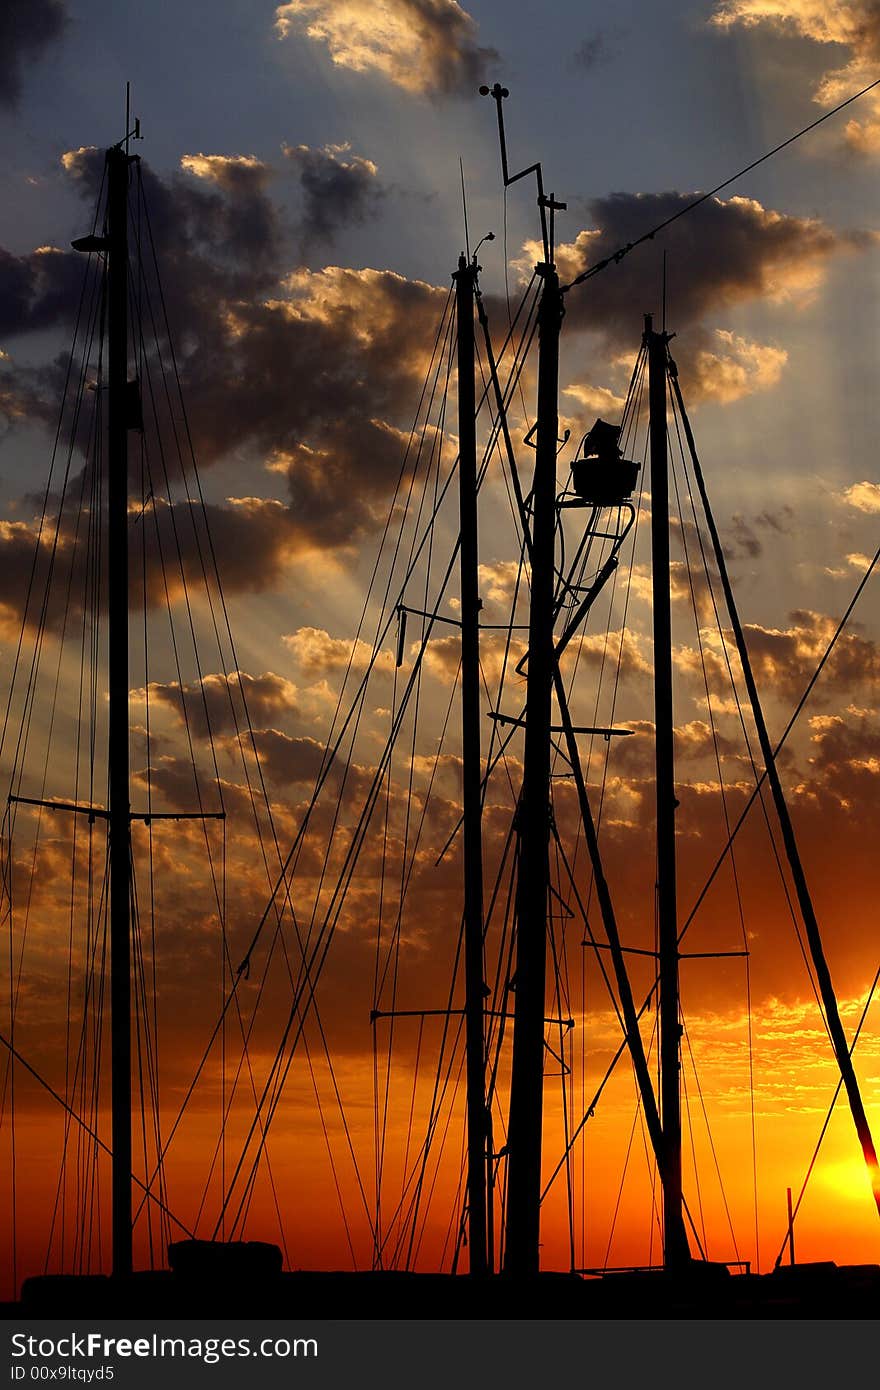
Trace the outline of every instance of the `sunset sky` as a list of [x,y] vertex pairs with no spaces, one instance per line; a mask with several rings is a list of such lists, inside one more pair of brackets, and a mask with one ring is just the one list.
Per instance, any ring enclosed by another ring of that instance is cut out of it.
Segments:
[[[291,1266],[368,1267],[376,1234],[376,1176],[384,1168],[383,1239],[397,1255],[441,1040],[439,1021],[398,1020],[386,1072],[389,1024],[369,1012],[446,1007],[461,913],[461,844],[436,861],[461,812],[456,628],[431,635],[418,684],[349,882],[346,860],[419,648],[420,620],[411,616],[397,667],[395,610],[408,557],[456,457],[455,390],[441,411],[449,281],[463,247],[462,170],[471,250],[483,236],[481,283],[497,351],[540,251],[532,180],[502,191],[494,106],[478,85],[503,81],[510,167],[542,161],[545,186],[568,205],[557,217],[557,264],[564,281],[639,236],[880,75],[880,16],[871,0],[624,0],[616,5],[437,0],[185,0],[174,6],[109,4],[109,0],[10,0],[0,27],[0,697],[10,709],[1,752],[3,793],[83,800],[89,746],[75,741],[92,602],[73,506],[91,477],[77,443],[62,501],[63,448],[49,487],[61,567],[45,609],[39,673],[26,697],[28,655],[11,684],[23,617],[27,653],[41,625],[25,600],[85,262],[69,245],[92,227],[106,146],[122,137],[126,80],[142,125],[141,176],[234,648],[190,520],[195,474],[173,456],[163,481],[132,464],[132,545],[142,591],[132,595],[132,800],[137,810],[227,809],[227,821],[153,828],[155,928],[145,945],[144,1000],[156,1001],[160,1134],[167,1136],[211,1036],[230,978],[265,914],[266,928],[168,1154],[164,1199],[186,1227],[210,1236],[290,1011],[304,927],[329,929],[316,999],[285,1080],[253,1193],[237,1188],[223,1231],[244,1201],[250,1238],[282,1239]],[[772,736],[778,739],[877,547],[880,307],[880,88],[567,296],[561,348],[561,489],[577,442],[598,416],[619,422],[647,311],[661,317],[665,252],[667,322]],[[759,805],[690,928],[686,950],[751,954],[684,962],[685,1194],[710,1258],[771,1266],[785,1235],[785,1187],[800,1191],[838,1076]],[[779,760],[849,1039],[854,1036],[877,968],[880,612],[874,575]],[[84,1059],[95,1042],[103,906],[83,925],[86,828],[20,807],[3,847],[16,909],[3,897],[2,1035],[109,1142],[108,1096],[71,1071],[67,1016],[88,1018]],[[639,526],[566,669],[576,721],[628,728],[631,736],[583,750],[624,944],[654,946],[649,469],[643,468]],[[672,518],[680,918],[687,916],[755,782],[675,445],[681,511]],[[104,1157],[93,1172],[62,1107],[3,1051],[2,1223],[16,1206],[17,1277],[85,1259],[76,1213],[84,1183],[98,1193],[91,1267],[106,1263],[109,1189]],[[555,1267],[643,1264],[660,1256],[650,1165],[626,1058],[571,1153],[575,1212],[571,1248],[561,1176],[544,1202],[543,1263]],[[548,1016],[571,1016],[565,1104],[549,1050],[544,1174],[551,1175],[622,1037],[562,866],[553,949],[568,982],[548,999]],[[880,1228],[849,1114],[839,1100],[795,1227],[799,1259],[880,1261]],[[454,1018],[416,1248],[418,1268],[450,1266],[462,1165],[462,1047]],[[486,625],[525,621],[507,482],[496,450],[480,495],[481,594]],[[457,578],[441,588],[457,530],[454,489],[403,594],[407,605],[456,615]],[[504,852],[522,764],[517,738],[486,799],[487,900]],[[302,822],[326,750],[352,706],[359,710],[302,836],[276,947],[269,890]],[[554,782],[554,813],[590,927],[602,938],[570,781]],[[872,1002],[854,1056],[868,1115],[880,1138],[880,1003]],[[520,475],[530,481],[535,376],[531,359],[509,409]],[[107,804],[101,654],[95,667],[96,803]],[[497,700],[504,639],[496,629],[483,638],[486,709]],[[523,633],[515,634],[501,709],[521,713]],[[489,985],[503,952],[504,873],[486,944]],[[132,837],[142,922],[149,921],[145,826]],[[182,546],[179,575],[161,580],[159,549]],[[631,956],[637,1003],[649,991],[650,962]],[[219,1111],[232,1095],[226,1142],[216,1157]],[[433,407],[419,401],[432,372],[442,381]],[[139,1176],[155,1150],[135,1132]],[[644,414],[628,447],[644,461]],[[136,1230],[139,1263],[159,1235]],[[569,513],[564,540],[570,557],[580,513]],[[49,571],[44,530],[35,583]],[[244,1068],[240,1032],[254,1018]],[[377,634],[379,654],[357,705]]]

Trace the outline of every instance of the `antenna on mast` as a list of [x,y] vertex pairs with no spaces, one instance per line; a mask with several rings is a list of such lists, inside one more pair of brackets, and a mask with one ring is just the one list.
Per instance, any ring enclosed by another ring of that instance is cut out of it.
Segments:
[[125,110],[125,133],[122,139],[109,148],[120,149],[124,146],[125,155],[129,156],[130,139],[142,140],[140,119],[135,116],[132,127],[131,108],[131,83],[127,80],[126,85]]
[[[540,212],[543,250],[545,263],[550,267],[554,260],[554,211],[567,209],[567,203],[556,201],[552,193],[547,197],[544,192],[541,161],[536,162],[513,175],[509,174],[502,105],[503,100],[509,96],[509,90],[496,82],[491,89],[484,84],[478,89],[483,96],[491,95],[496,103],[504,187],[508,186],[532,173],[535,173],[538,193],[537,201]],[[550,214],[549,227],[547,214],[548,209]]]
[[466,259],[469,264],[471,259],[469,240],[467,205],[465,182],[463,168],[463,158],[459,156],[461,186],[465,242]]

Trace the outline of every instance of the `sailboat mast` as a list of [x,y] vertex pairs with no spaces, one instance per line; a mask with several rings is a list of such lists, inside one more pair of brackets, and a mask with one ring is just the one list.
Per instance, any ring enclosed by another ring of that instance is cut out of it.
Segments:
[[662,1170],[664,1225],[664,1266],[678,1270],[689,1258],[683,1223],[680,1085],[679,959],[677,911],[675,824],[674,726],[673,717],[666,378],[667,334],[653,332],[652,315],[645,315],[645,339],[648,351],[651,477],[651,514],[656,784],[657,901],[659,965],[659,1008],[661,1113],[664,1155]]
[[131,1131],[130,838],[128,562],[128,386],[128,191],[130,158],[123,148],[115,147],[107,152],[108,202],[107,206],[108,324],[108,537],[107,546],[108,618],[109,907],[110,917],[112,1171],[112,1240],[114,1276],[124,1276],[132,1271]]
[[508,1147],[507,1213],[505,1239],[505,1270],[514,1275],[537,1275],[539,1259],[546,963],[549,878],[551,700],[554,667],[553,618],[559,339],[563,308],[558,275],[550,263],[537,267],[544,280],[540,305],[536,457],[532,504],[531,590],[526,704],[523,787],[517,814],[518,864],[516,899],[516,956],[514,1030]]
[[474,301],[476,268],[461,255],[456,274],[459,469],[462,672],[461,690],[462,714],[464,902],[465,1015],[466,1024],[468,1221],[469,1263],[471,1275],[485,1275],[488,1271],[487,1238],[487,1133],[484,1030],[483,897],[480,713],[479,613],[475,386]]

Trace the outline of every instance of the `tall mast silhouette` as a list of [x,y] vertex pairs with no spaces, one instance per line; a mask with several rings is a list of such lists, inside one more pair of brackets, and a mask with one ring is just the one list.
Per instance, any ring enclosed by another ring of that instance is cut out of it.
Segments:
[[464,926],[467,1099],[467,1200],[470,1273],[484,1276],[488,1270],[487,1216],[488,1162],[484,1021],[482,811],[480,744],[480,682],[475,384],[474,301],[476,266],[461,255],[456,274],[460,536],[462,666],[461,681],[463,789]]
[[110,955],[112,1267],[114,1276],[124,1276],[132,1272],[132,1251],[131,908],[131,828],[129,743],[128,430],[133,424],[128,373],[128,207],[130,166],[137,157],[128,154],[128,131],[124,140],[106,151],[107,201],[103,235],[83,237],[73,242],[74,250],[104,253],[106,258],[108,374],[107,453],[108,756],[109,796],[108,822]]

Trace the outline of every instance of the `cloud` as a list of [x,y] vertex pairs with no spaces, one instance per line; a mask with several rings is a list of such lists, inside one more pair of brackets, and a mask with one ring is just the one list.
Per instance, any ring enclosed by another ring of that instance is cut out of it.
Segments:
[[742,514],[737,513],[732,516],[729,537],[724,547],[725,554],[730,558],[741,556],[751,558],[756,558],[761,555],[763,548],[762,544],[751,525]]
[[606,66],[618,52],[613,40],[620,37],[619,30],[613,34],[601,28],[581,40],[572,53],[571,62],[573,66],[583,72],[590,72],[599,67]]
[[18,257],[0,247],[0,332],[5,340],[59,324],[71,322],[75,311],[83,274],[83,257],[48,245]]
[[[880,55],[880,11],[874,0],[850,0],[846,3],[829,4],[822,0],[721,0],[711,20],[721,28],[766,26],[784,35],[795,35],[818,44],[850,49],[850,59],[843,66],[829,69],[823,74],[813,99],[822,107],[832,107],[875,79]],[[870,113],[862,119],[851,117],[844,126],[844,141],[852,151],[862,154],[880,154],[880,98],[875,91],[863,98],[863,108]]]
[[375,73],[408,92],[428,95],[475,94],[487,66],[499,57],[494,49],[477,46],[477,26],[473,18],[453,0],[290,0],[276,8],[275,29],[281,40],[296,32],[327,46],[333,64],[353,71]]
[[40,57],[49,45],[61,37],[68,22],[68,12],[65,0],[5,0],[0,12],[0,105],[16,107],[20,98],[23,70],[26,64]]
[[849,505],[863,512],[872,513],[880,512],[880,485],[865,480],[852,485],[844,491],[843,498]]
[[362,224],[376,212],[384,191],[377,178],[378,172],[376,164],[367,158],[350,154],[350,143],[315,148],[283,145],[284,155],[298,171],[304,198],[304,210],[302,220],[302,236],[304,247],[308,248],[315,242],[330,243],[341,226]]
[[251,192],[256,188],[262,188],[271,176],[271,169],[254,155],[207,155],[200,153],[181,157],[180,164],[182,169],[230,193],[242,191]]
[[811,761],[816,767],[828,769],[856,762],[871,769],[875,775],[880,775],[880,727],[877,710],[849,705],[843,715],[814,715],[809,721],[813,751]]
[[807,797],[821,806],[830,798],[835,807],[864,821],[870,835],[873,828],[873,815],[880,786],[880,717],[877,710],[850,704],[841,715],[820,715],[810,718],[811,743],[807,774],[799,791],[802,799]]
[[[597,333],[606,355],[630,360],[642,332],[642,313],[659,310],[661,275],[658,259],[661,248],[666,248],[670,326],[680,335],[674,347],[687,396],[729,402],[751,391],[770,388],[779,379],[787,353],[776,345],[753,342],[711,322],[719,313],[758,298],[800,308],[808,304],[821,285],[831,256],[869,245],[869,233],[838,233],[817,219],[784,215],[746,197],[712,198],[658,235],[654,256],[643,246],[618,267],[612,266],[590,280],[588,289],[576,289],[566,296],[566,326]],[[687,206],[695,195],[673,191],[653,194],[614,193],[589,203],[593,226],[557,248],[557,263],[563,281],[570,281],[588,266],[607,257]],[[530,258],[539,250],[531,243],[526,248]],[[574,388],[588,404],[585,387]]]
[[768,389],[776,385],[780,378],[788,356],[785,350],[747,340],[729,331],[716,328],[712,332],[712,347],[698,348],[693,363],[702,398],[728,404],[754,391]]
[[[60,532],[56,544],[54,527],[44,527],[41,533],[38,527],[27,522],[3,520],[0,524],[0,633],[8,640],[15,640],[21,628],[22,617],[29,599],[28,611],[31,624],[36,624],[40,605],[40,597],[48,582],[51,565],[61,576],[61,582],[55,587],[60,592],[72,570],[71,537]],[[50,626],[59,624],[63,619],[64,600],[60,597],[55,608],[47,611],[46,620]],[[78,583],[71,583],[71,591],[74,595],[82,586]]]
[[[312,627],[300,627],[295,633],[283,636],[282,640],[297,662],[303,674],[310,678],[315,679],[350,669],[357,672],[365,670],[371,661],[373,650],[369,644],[361,639],[334,638],[325,630]],[[390,649],[379,653],[375,665],[377,670],[391,670],[395,659]]]
[[[708,759],[715,768],[716,756],[721,762],[738,761],[742,754],[741,743],[704,720],[695,719],[676,726],[674,730],[674,743],[676,764],[694,764]],[[655,746],[654,722],[649,720],[627,720],[620,726],[630,730],[630,736],[616,740],[611,767],[617,776],[638,777],[651,780],[654,774]],[[694,772],[688,772],[689,779],[694,781]]]
[[525,583],[519,562],[515,560],[495,560],[489,563],[481,563],[478,567],[479,580],[481,595],[484,601],[505,604],[509,604],[512,600],[519,580],[521,589]]
[[740,513],[735,513],[731,518],[731,523],[724,546],[725,553],[728,557],[735,558],[741,557],[756,558],[763,553],[764,545],[758,531],[768,531],[776,535],[786,535],[791,533],[794,511],[787,505],[782,505],[776,513],[765,511],[755,516],[748,518]]
[[563,388],[563,394],[572,396],[580,406],[589,412],[604,418],[609,416],[613,418],[621,415],[625,406],[625,397],[615,394],[610,388],[576,384],[572,384]]
[[[488,631],[481,634],[480,649],[480,662],[483,679],[491,686],[498,681],[505,670],[512,672],[513,667],[525,656],[527,645],[521,638],[512,638],[508,644],[506,632]],[[454,633],[448,636],[433,636],[427,644],[424,657],[424,668],[444,684],[456,679],[460,671],[461,657],[461,639],[459,634]],[[410,657],[414,657],[419,649],[419,643],[411,643],[409,650]]]
[[[149,767],[132,768],[132,782],[138,786],[150,789],[153,808],[157,813],[181,811],[190,813],[201,809],[212,815],[221,809],[221,797],[225,811],[236,816],[253,814],[251,794],[244,788],[218,778],[212,771],[199,767],[187,757],[164,754],[153,759]],[[179,873],[184,867],[179,859],[174,866]]]
[[185,723],[195,737],[204,738],[246,728],[245,704],[252,727],[276,720],[279,716],[296,714],[298,710],[296,685],[271,671],[255,676],[239,670],[226,674],[208,674],[199,682],[180,684],[176,682],[151,682],[147,690],[134,691],[135,698],[145,699],[148,692],[151,700],[170,709],[181,724]]
[[[139,533],[130,548],[130,605],[133,611],[160,607],[181,597],[185,586],[191,596],[205,594],[205,570],[210,576],[205,527],[209,530],[225,593],[260,592],[277,584],[298,544],[286,505],[261,499],[227,499],[225,504],[206,503],[204,518],[186,502],[169,503],[157,497],[138,523]],[[51,632],[81,622],[86,605],[94,603],[93,584],[88,573],[87,547],[78,535],[78,503],[84,492],[80,480],[74,480],[61,511],[39,530],[36,522],[0,521],[0,634],[17,635],[23,622],[32,629],[40,622]],[[103,585],[99,597],[102,609],[107,603]]]
[[[744,624],[744,630],[753,668],[759,688],[769,689],[789,700],[799,698],[824,653],[837,625],[832,617],[807,610],[795,610],[789,615],[790,627],[786,629],[769,629],[756,624]],[[831,691],[848,692],[880,679],[880,650],[874,641],[851,629],[840,637],[823,672],[813,698],[820,699]]]
[[642,649],[642,637],[631,629],[610,629],[606,632],[586,633],[573,639],[568,648],[563,662],[574,660],[585,663],[591,667],[603,667],[607,664],[609,668],[618,670],[622,679],[650,676],[653,667]]
[[[161,253],[164,295],[172,310],[174,330],[187,335],[187,347],[208,335],[214,340],[231,304],[256,297],[277,283],[283,264],[284,233],[281,215],[265,193],[270,170],[253,156],[192,155],[183,157],[183,173],[161,179],[143,159],[138,165],[153,238]],[[105,152],[93,147],[80,147],[62,155],[62,167],[91,212],[103,184]],[[68,278],[68,303],[58,303],[57,323],[67,323],[76,307],[85,261],[77,252],[58,253],[79,270]],[[35,326],[26,320],[16,331],[49,326],[48,314]]]
[[291,737],[275,729],[256,731],[254,738],[261,765],[271,780],[276,783],[288,784],[297,783],[313,785],[326,759],[326,746],[314,739],[306,737]]

